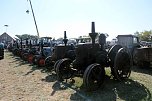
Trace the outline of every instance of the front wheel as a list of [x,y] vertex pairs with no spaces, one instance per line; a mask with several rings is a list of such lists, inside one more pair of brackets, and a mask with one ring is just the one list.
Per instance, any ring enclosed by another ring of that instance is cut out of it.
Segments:
[[38,62],[38,66],[40,67],[44,67],[45,65],[45,58],[43,57],[39,57]]
[[54,65],[54,70],[56,74],[57,71],[57,67],[58,63],[63,59],[60,59],[56,61]]
[[33,62],[33,59],[34,55],[33,54],[29,54],[27,58],[28,62],[31,63]]
[[57,77],[59,81],[63,81],[65,79],[69,79],[72,75],[73,73],[70,66],[71,66],[71,60],[67,58],[60,60],[56,67],[56,71]]
[[83,78],[83,83],[85,87],[86,90],[89,91],[93,91],[98,89],[104,82],[105,77],[105,73],[104,66],[103,68],[100,64],[94,63],[96,64],[92,64],[88,66],[84,73]]
[[52,56],[48,56],[45,60],[45,65],[47,69],[52,70],[53,69],[53,65],[54,63],[52,59]]

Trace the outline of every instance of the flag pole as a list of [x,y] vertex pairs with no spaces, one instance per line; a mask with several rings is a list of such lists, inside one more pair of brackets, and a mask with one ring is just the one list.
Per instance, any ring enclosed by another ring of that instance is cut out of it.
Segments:
[[[39,33],[36,21],[33,9],[32,5],[31,0],[29,0],[32,12],[33,17],[36,29],[38,38],[39,38]],[[28,0],[27,0],[27,1],[28,1]]]

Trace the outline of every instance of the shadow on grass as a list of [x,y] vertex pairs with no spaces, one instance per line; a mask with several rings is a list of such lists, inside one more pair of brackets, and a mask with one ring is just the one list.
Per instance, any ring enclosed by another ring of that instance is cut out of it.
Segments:
[[13,58],[14,61],[9,62],[11,63],[15,63],[13,62],[21,61],[21,58],[20,57],[19,57],[14,56],[10,58]]
[[19,57],[15,57],[17,56],[13,57],[13,61],[9,62],[10,63],[16,63],[17,65],[13,67],[19,67],[23,65],[30,64],[28,62],[23,60]]
[[21,60],[16,64],[19,64],[13,67],[20,67],[20,66],[28,64],[28,62],[26,61]]
[[30,69],[31,67],[31,70],[24,75],[28,75],[36,70],[39,70],[43,73],[49,73],[50,71],[45,67],[40,67],[36,65],[31,64],[27,61],[22,60],[20,57],[18,57],[14,56],[13,59],[14,57],[14,61],[9,62],[12,63],[16,62],[17,65],[13,67],[19,67],[23,65],[27,65],[27,63]]
[[53,96],[54,95],[56,91],[65,90],[69,87],[61,84],[62,82],[57,81],[57,83],[56,81],[52,87],[53,91],[51,92],[51,96]]
[[[111,78],[107,76],[105,80],[105,82],[103,86],[99,89],[95,91],[91,92],[87,92],[82,84],[80,88],[75,86],[77,85],[75,84],[65,82],[59,83],[61,82],[56,82],[53,86],[54,91],[51,94],[53,95],[56,91],[60,90],[64,90],[68,88],[69,88],[75,91],[74,92],[70,97],[70,100],[78,100],[83,101],[83,100],[100,101],[114,101],[118,100],[131,101],[142,101],[142,100],[146,101],[150,101],[152,100],[150,91],[142,84],[136,81],[134,81],[130,79],[120,82],[116,81],[117,80],[109,79]],[[65,89],[62,89],[62,85],[63,87]]]
[[29,64],[30,68],[31,68],[30,71],[25,74],[25,75],[29,75],[30,74],[36,70],[39,70],[43,73],[48,73],[49,75],[50,71],[48,71],[46,67],[40,67],[36,65]]
[[55,73],[54,72],[50,72],[50,74],[49,75],[44,78],[46,79],[41,79],[42,81],[49,82],[53,82],[57,80],[57,77]]
[[152,75],[152,67],[146,68],[142,68],[135,66],[133,68],[132,66],[132,71],[140,73],[149,74],[147,75]]

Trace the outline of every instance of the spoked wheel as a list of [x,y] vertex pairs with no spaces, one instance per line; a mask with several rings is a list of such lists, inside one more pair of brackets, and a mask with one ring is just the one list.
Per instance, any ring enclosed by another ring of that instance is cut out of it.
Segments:
[[20,56],[20,49],[18,49],[17,52],[16,56]]
[[33,54],[29,54],[28,57],[28,62],[31,63],[33,62],[33,56],[34,58]]
[[23,60],[26,61],[27,61],[28,53],[24,53],[22,57]]
[[33,58],[33,64],[36,65],[38,64],[38,61],[40,56],[39,55],[35,55]]
[[62,59],[60,59],[56,61],[54,65],[54,70],[56,73],[57,69],[56,69],[58,64]]
[[22,51],[23,50],[19,49],[18,54],[19,57],[21,57],[21,53]]
[[111,74],[115,77],[114,69],[114,65],[115,57],[119,49],[123,47],[120,45],[115,45],[111,47],[108,51],[108,56],[110,60]]
[[19,57],[23,56],[22,55],[22,50],[19,50]]
[[45,65],[47,69],[51,69],[52,70],[53,69],[53,65],[54,63],[52,59],[52,56],[48,56],[45,60]]
[[39,57],[38,62],[38,66],[40,67],[44,67],[45,65],[45,58],[43,57]]
[[21,60],[22,58],[24,53],[23,52],[22,50],[20,54]]
[[59,81],[63,81],[65,79],[69,79],[73,74],[73,73],[70,66],[71,66],[71,60],[67,58],[60,60],[56,67],[56,71],[57,77]]
[[13,55],[15,55],[16,57],[18,49],[16,47],[13,51]]
[[108,51],[108,56],[113,63],[114,63],[114,61],[116,54],[121,47],[122,49],[122,46],[120,45],[115,45],[111,47]]
[[88,66],[84,73],[83,78],[83,83],[87,91],[91,91],[96,90],[103,84],[105,77],[105,73],[104,66],[103,68],[100,64],[94,63],[96,64],[92,64]]
[[131,69],[133,62],[132,63],[132,58],[130,53],[127,49],[121,48],[120,48],[116,55],[114,63],[114,71],[115,75],[114,75],[116,79],[120,81],[129,77],[131,73]]

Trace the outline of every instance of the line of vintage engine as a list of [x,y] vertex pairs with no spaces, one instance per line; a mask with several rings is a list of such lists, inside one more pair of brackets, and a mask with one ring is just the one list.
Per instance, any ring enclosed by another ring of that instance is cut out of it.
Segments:
[[74,60],[72,60],[68,58],[61,59],[55,63],[55,66],[54,66],[57,77],[59,81],[63,81],[62,80],[71,78],[75,76],[83,76],[83,83],[86,89],[86,90],[90,91],[95,90],[99,87],[104,83],[105,74],[105,70],[104,67],[110,67],[111,69],[111,73],[115,79],[120,80],[120,81],[129,77],[131,72],[132,60],[132,58],[128,50],[119,45],[116,45],[111,48],[108,52],[104,49],[104,46],[106,42],[106,38],[104,34],[100,34],[99,37],[99,41],[100,42],[96,43],[96,36],[99,34],[95,32],[95,24],[96,23],[92,22],[92,32],[90,33],[89,34],[92,40],[92,43],[85,43],[76,45],[75,50],[76,56]]
[[[42,39],[40,43],[37,43],[37,39],[33,40],[32,39],[33,43],[33,45],[31,41],[31,40],[27,39],[23,40],[21,38],[20,43],[20,44],[19,46],[19,42],[16,41],[15,43],[12,51],[14,55],[19,56],[24,60],[29,62],[30,63],[36,64],[40,66],[43,66],[44,64],[44,62],[43,57],[48,55],[46,54],[44,54],[43,44],[43,40]],[[25,43],[23,46],[23,41],[25,41]],[[34,60],[36,59],[37,61]],[[40,60],[42,59],[43,61]]]
[[[46,39],[48,44],[48,40],[51,40],[50,37],[43,37],[41,38],[39,44],[38,41],[37,43],[38,39],[32,39],[34,40],[28,39],[22,40],[22,39],[18,41],[17,40],[14,44],[14,47],[11,48],[13,48],[12,51],[14,55],[19,56],[25,61],[29,61],[27,62],[31,63],[35,65],[38,65],[40,67],[44,67],[44,65],[47,69],[52,70],[53,68],[54,63],[58,60],[64,58],[76,59],[75,58],[74,47],[71,43],[70,45],[67,44],[68,40],[66,35],[66,31],[64,31],[64,37],[63,41],[64,45],[60,45],[54,46],[50,43],[49,45],[44,43],[44,39],[45,41]],[[23,41],[25,41],[25,45],[23,47]],[[33,42],[33,43],[31,42],[32,40]]]
[[[49,45],[45,45],[43,41],[46,40],[44,39],[49,40],[49,39],[50,38],[46,37],[41,38],[41,41],[37,42],[38,40],[36,39],[32,40],[26,39],[24,43],[26,44],[22,45],[24,40],[20,39],[20,45],[17,41],[14,45],[14,47],[10,48],[14,55],[19,56],[24,60],[37,65],[40,66],[44,66],[48,68],[46,69],[53,70],[53,67],[57,75],[58,80],[62,81],[62,80],[71,78],[77,76],[83,77],[83,83],[86,90],[90,91],[98,89],[104,82],[105,76],[106,75],[105,71],[105,67],[110,67],[111,69],[111,73],[113,76],[113,78],[120,81],[129,77],[131,72],[132,60],[132,56],[128,50],[128,49],[121,47],[123,46],[117,45],[113,46],[112,48],[107,51],[105,50],[106,36],[103,34],[99,34],[95,32],[95,24],[96,23],[92,22],[92,30],[89,34],[92,40],[92,43],[79,43],[75,46],[67,44],[68,40],[66,35],[66,31],[64,31],[64,40],[63,38],[64,45],[58,45],[53,47]],[[98,36],[98,40],[96,40],[97,38],[96,37]]]

